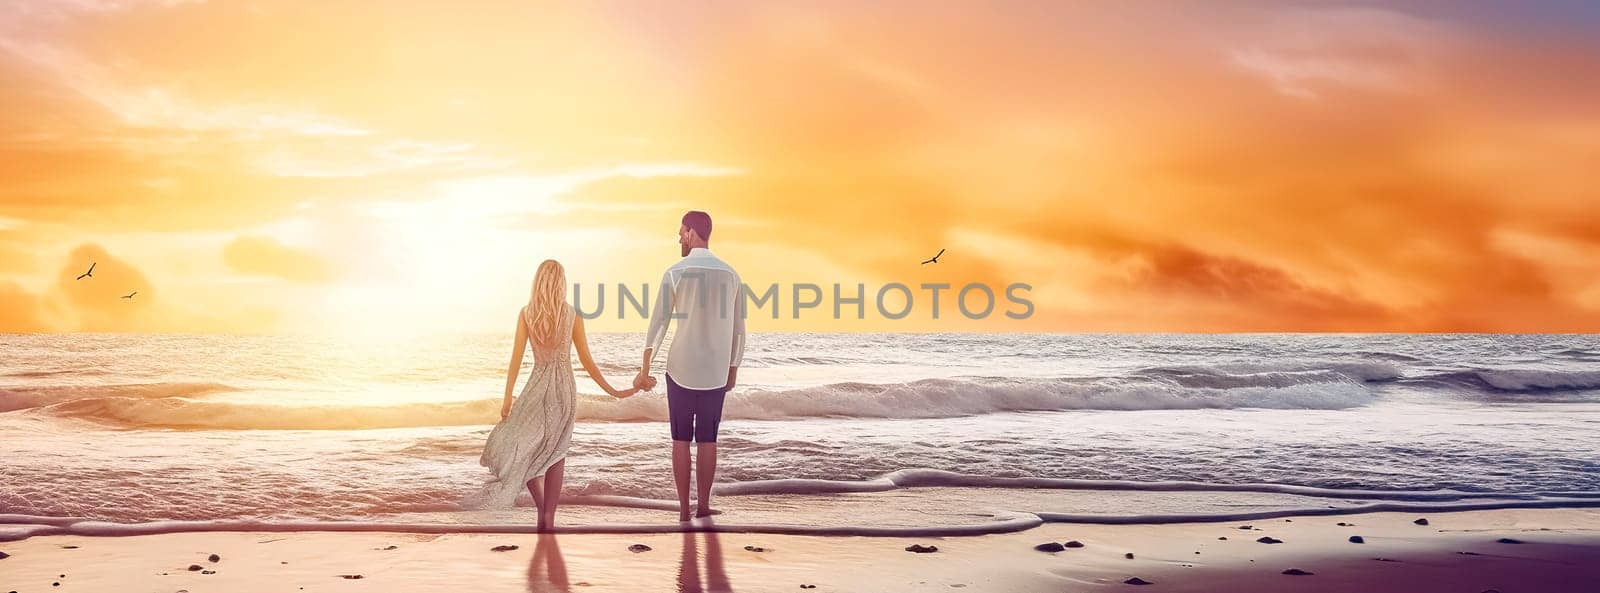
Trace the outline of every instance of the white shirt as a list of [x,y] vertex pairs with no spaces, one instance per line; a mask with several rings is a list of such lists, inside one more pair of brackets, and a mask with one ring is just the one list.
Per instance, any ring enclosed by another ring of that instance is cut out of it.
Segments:
[[658,354],[672,318],[679,319],[677,330],[667,356],[666,371],[678,385],[692,389],[719,389],[726,386],[730,367],[738,367],[742,361],[745,339],[744,308],[740,278],[733,268],[705,248],[693,248],[688,255],[664,272],[646,336],[646,347]]

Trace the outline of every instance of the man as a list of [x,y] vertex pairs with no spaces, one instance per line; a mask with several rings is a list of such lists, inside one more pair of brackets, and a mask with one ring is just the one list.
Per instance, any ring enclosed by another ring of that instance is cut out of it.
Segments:
[[671,429],[673,474],[680,506],[680,521],[689,521],[690,442],[696,443],[697,508],[694,517],[704,517],[713,514],[710,502],[716,467],[718,431],[725,394],[734,387],[745,341],[742,283],[736,271],[707,248],[713,225],[706,212],[690,211],[683,216],[679,232],[682,259],[664,273],[647,332],[642,369],[634,381],[635,387],[648,388],[654,380],[649,376],[653,357],[665,338],[671,318],[679,321],[666,361],[667,394]]

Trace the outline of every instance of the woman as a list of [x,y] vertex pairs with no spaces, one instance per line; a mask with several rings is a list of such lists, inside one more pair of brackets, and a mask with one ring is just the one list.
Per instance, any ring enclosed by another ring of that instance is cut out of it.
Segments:
[[[554,526],[554,518],[562,485],[565,459],[575,422],[576,390],[569,352],[575,345],[582,367],[606,393],[621,399],[635,394],[639,389],[615,390],[598,370],[590,355],[582,320],[565,300],[566,281],[562,264],[548,259],[538,267],[528,305],[522,309],[517,320],[514,347],[508,370],[500,423],[490,432],[480,463],[496,475],[486,487],[482,497],[488,506],[509,507],[524,485],[532,495],[538,510],[538,529],[543,532]],[[523,351],[531,346],[536,361],[520,396],[514,402],[511,395],[522,363]]]

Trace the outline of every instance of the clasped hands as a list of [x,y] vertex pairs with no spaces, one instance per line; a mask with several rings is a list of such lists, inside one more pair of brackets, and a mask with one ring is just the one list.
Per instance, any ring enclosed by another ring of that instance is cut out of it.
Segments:
[[618,391],[613,396],[620,399],[629,397],[641,391],[651,391],[657,383],[656,379],[648,374],[648,369],[643,369],[639,373],[633,380],[631,388]]
[[632,385],[635,390],[651,391],[657,385],[657,379],[649,374],[649,369],[645,368],[640,371],[633,380]]

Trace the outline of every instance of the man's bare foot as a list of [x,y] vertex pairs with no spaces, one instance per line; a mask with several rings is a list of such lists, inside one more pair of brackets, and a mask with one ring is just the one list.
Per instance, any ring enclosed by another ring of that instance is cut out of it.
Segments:
[[722,514],[722,511],[703,507],[698,507],[695,516],[699,518]]

